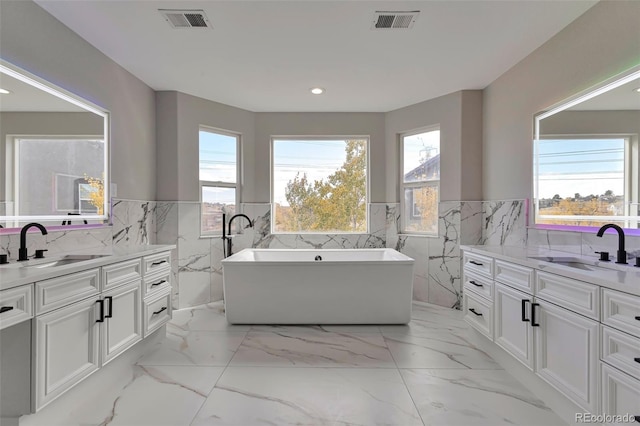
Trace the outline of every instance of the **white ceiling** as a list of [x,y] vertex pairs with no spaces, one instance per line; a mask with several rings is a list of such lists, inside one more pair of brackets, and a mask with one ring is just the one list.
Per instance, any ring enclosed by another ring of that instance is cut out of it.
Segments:
[[[569,1],[565,0],[543,1],[514,0],[508,1],[382,1],[223,1],[59,0],[35,0],[38,4],[78,34],[155,90],[174,90],[254,111],[388,111],[464,89],[482,89],[553,36],[596,2],[591,0]],[[214,29],[172,29],[157,9],[204,9]],[[371,30],[371,21],[376,10],[410,11],[420,10],[420,15],[411,30]],[[311,95],[309,89],[316,86],[327,88],[322,96]]]

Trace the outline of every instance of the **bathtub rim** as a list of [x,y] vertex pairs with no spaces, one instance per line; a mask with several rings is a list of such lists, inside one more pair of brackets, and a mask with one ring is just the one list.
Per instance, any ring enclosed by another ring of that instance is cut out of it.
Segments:
[[[381,264],[388,263],[396,265],[411,264],[415,263],[414,259],[392,248],[380,248],[330,249],[300,249],[278,248],[271,249],[259,248],[245,248],[229,257],[222,259],[222,265],[247,264],[267,266],[265,265],[325,265],[342,265],[365,264]],[[250,253],[259,252],[259,251],[280,252],[304,252],[321,254],[330,251],[341,252],[374,251],[391,253],[394,258],[386,259],[356,260],[324,260],[320,261],[308,260],[296,261],[283,259],[281,260],[256,260],[248,257]]]

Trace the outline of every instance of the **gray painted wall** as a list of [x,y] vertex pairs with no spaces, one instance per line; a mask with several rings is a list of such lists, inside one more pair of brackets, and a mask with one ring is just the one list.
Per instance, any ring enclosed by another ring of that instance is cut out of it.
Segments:
[[118,198],[155,199],[156,185],[155,92],[30,0],[19,1],[0,1],[0,55],[3,59],[100,106],[111,112],[111,181],[118,184]]
[[485,200],[497,200],[530,198],[532,194],[532,156],[533,116],[540,111],[640,63],[640,1],[603,1],[594,6],[542,46],[492,83],[484,91],[483,195]]
[[441,133],[441,168],[440,201],[468,201],[481,200],[482,153],[482,92],[478,90],[457,92],[386,113],[385,125],[386,137],[386,168],[387,172],[386,189],[386,199],[391,202],[399,200],[399,170],[399,134],[439,124]]

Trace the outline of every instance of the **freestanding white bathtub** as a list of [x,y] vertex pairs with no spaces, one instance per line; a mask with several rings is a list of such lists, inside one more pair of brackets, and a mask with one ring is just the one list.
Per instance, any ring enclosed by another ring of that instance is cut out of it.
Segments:
[[232,324],[405,324],[410,321],[413,283],[412,273],[414,260],[392,249],[295,250],[291,249],[245,249],[222,261],[225,307],[227,321]]

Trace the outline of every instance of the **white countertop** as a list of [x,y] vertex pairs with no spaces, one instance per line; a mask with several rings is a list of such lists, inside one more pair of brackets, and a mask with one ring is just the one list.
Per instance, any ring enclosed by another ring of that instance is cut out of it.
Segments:
[[55,261],[63,256],[49,256],[45,259],[32,260],[23,262],[16,263],[15,261],[6,265],[0,265],[0,290],[3,290],[47,279],[69,274],[114,263],[167,251],[175,248],[175,245],[146,245],[148,246],[127,247],[112,247],[102,250],[88,250],[81,253],[66,253],[64,254],[104,255],[104,257],[80,261],[64,265],[43,268],[31,267],[24,267],[23,265],[42,263],[40,261]]
[[[515,247],[509,246],[461,245],[462,250],[485,255],[506,261],[567,277],[640,296],[640,268],[629,265],[617,265],[610,262],[603,262],[587,257],[565,252],[551,250],[539,247]],[[585,270],[531,258],[545,256],[578,259],[581,263],[596,266],[595,270]]]

